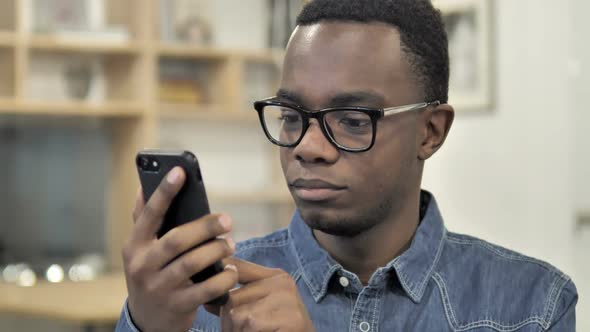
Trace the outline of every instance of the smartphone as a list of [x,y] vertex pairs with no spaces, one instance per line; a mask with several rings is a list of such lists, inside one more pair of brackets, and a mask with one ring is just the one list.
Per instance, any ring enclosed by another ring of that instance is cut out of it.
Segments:
[[[186,176],[184,185],[175,197],[166,213],[161,227],[156,234],[159,239],[170,230],[183,224],[194,221],[210,213],[208,201],[199,165],[196,156],[189,151],[178,150],[142,150],[137,154],[136,163],[145,201],[147,202],[165,177],[174,167],[179,166],[184,169]],[[196,283],[206,280],[223,270],[223,264],[219,261],[200,272],[192,276],[191,280]],[[228,301],[228,293],[209,303],[211,304],[221,305]]]

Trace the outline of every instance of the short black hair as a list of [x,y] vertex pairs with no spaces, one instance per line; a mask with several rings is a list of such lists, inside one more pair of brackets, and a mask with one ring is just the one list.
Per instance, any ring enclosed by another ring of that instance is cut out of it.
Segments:
[[437,100],[444,104],[448,102],[449,69],[448,40],[441,13],[431,4],[430,0],[312,0],[303,9],[297,19],[297,24],[303,26],[315,24],[321,21],[336,21],[368,23],[373,22],[379,22],[388,24],[399,30],[402,48],[418,83],[423,90],[425,101],[433,101]]

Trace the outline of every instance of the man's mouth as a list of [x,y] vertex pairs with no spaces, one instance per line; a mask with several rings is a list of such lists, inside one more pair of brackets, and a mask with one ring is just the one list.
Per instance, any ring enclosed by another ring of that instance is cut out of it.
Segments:
[[289,187],[293,189],[294,194],[300,199],[306,201],[312,201],[316,202],[334,199],[341,194],[348,187],[338,185],[319,179],[303,179],[299,178],[289,184]]

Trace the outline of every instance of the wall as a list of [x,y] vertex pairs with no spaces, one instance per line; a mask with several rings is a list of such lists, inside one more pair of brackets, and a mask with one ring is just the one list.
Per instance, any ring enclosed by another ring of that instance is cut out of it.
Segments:
[[578,42],[574,43],[575,61],[571,70],[574,77],[573,89],[574,93],[572,97],[574,102],[575,138],[575,151],[574,162],[576,180],[575,185],[576,204],[579,209],[583,209],[590,212],[590,167],[590,138],[588,134],[590,127],[590,105],[589,101],[590,93],[590,44],[588,41],[588,32],[590,32],[590,22],[587,15],[590,11],[590,2],[586,0],[573,0],[573,26],[574,34]]
[[268,10],[267,1],[261,0],[250,1],[230,0],[218,0],[209,2],[213,19],[212,24],[212,28],[215,32],[215,41],[216,45],[221,47],[259,49],[267,46],[268,32],[266,23],[268,19],[266,14]]
[[[453,231],[468,233],[548,261],[572,276],[579,288],[585,291],[587,282],[581,269],[585,258],[575,252],[588,243],[588,236],[584,239],[575,224],[576,207],[583,202],[574,196],[588,190],[588,186],[581,187],[579,177],[584,177],[587,184],[589,179],[585,167],[573,165],[584,152],[573,153],[578,149],[589,149],[579,134],[588,129],[588,122],[575,121],[584,98],[574,98],[572,70],[574,45],[585,38],[580,34],[572,35],[572,13],[571,2],[546,0],[495,0],[494,5],[494,18],[495,46],[492,51],[496,62],[496,102],[492,108],[476,114],[464,114],[458,108],[456,121],[445,146],[426,166],[424,186],[436,194],[448,227]],[[589,325],[587,304],[581,302],[578,308],[578,328],[582,330]],[[586,0],[578,0],[580,6]]]
[[[574,48],[575,59],[572,70],[573,78],[573,93],[572,98],[573,102],[575,134],[574,139],[574,173],[575,178],[574,185],[575,204],[578,211],[585,211],[588,216],[590,211],[590,138],[588,134],[590,127],[590,104],[587,102],[590,96],[590,43],[581,41],[587,41],[590,30],[590,22],[587,17],[587,13],[590,12],[590,2],[586,0],[573,0],[573,32],[575,37]],[[579,322],[578,328],[581,332],[590,330],[590,318],[583,318],[582,314],[590,316],[590,268],[589,260],[587,255],[590,251],[590,225],[586,225],[577,229],[575,240],[575,250],[578,284],[578,289],[582,297],[578,306]]]

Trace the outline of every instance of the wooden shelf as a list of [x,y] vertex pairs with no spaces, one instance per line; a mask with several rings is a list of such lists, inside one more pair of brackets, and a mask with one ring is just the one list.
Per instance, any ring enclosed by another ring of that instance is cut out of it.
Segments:
[[0,47],[11,47],[15,46],[16,42],[16,39],[13,33],[6,32],[2,31],[0,31]]
[[244,60],[254,62],[270,63],[279,65],[281,64],[285,54],[284,50],[276,49],[271,50],[249,51],[241,51],[237,53],[243,56]]
[[94,104],[82,102],[67,101],[63,102],[56,102],[34,101],[20,102],[9,99],[0,99],[0,114],[7,115],[41,115],[61,117],[67,116],[84,117],[135,117],[143,115],[143,108],[139,105],[134,103],[116,102],[108,102],[104,104]]
[[224,60],[233,57],[241,58],[247,61],[270,63],[276,63],[282,60],[285,51],[277,50],[246,50],[226,49],[210,47],[204,47],[194,46],[178,43],[162,43],[157,47],[159,56],[183,58],[192,58],[214,60]]
[[29,39],[28,43],[31,49],[35,50],[67,52],[86,53],[115,54],[135,54],[141,52],[142,48],[142,45],[136,42],[128,42],[122,43],[116,42],[94,41],[90,39],[86,41],[82,41],[70,40],[66,38],[62,38],[53,36],[34,36]]
[[32,287],[24,287],[0,282],[0,313],[17,314],[27,316],[61,320],[85,324],[112,324],[117,321],[127,295],[124,276],[120,274],[99,277],[96,281],[82,282],[66,282],[54,284],[47,282],[41,282]]
[[15,99],[10,97],[4,96],[0,96],[0,109],[10,109],[11,106],[15,105]]
[[223,50],[214,48],[206,47],[201,47],[188,45],[177,43],[171,43],[167,44],[160,44],[157,48],[159,56],[182,58],[192,58],[212,60],[224,60],[228,58],[228,52]]
[[235,112],[229,111],[221,105],[193,105],[171,104],[160,104],[159,111],[159,117],[164,120],[176,120],[199,121],[239,122],[249,122],[256,123],[259,121],[256,112],[252,110],[247,110]]

